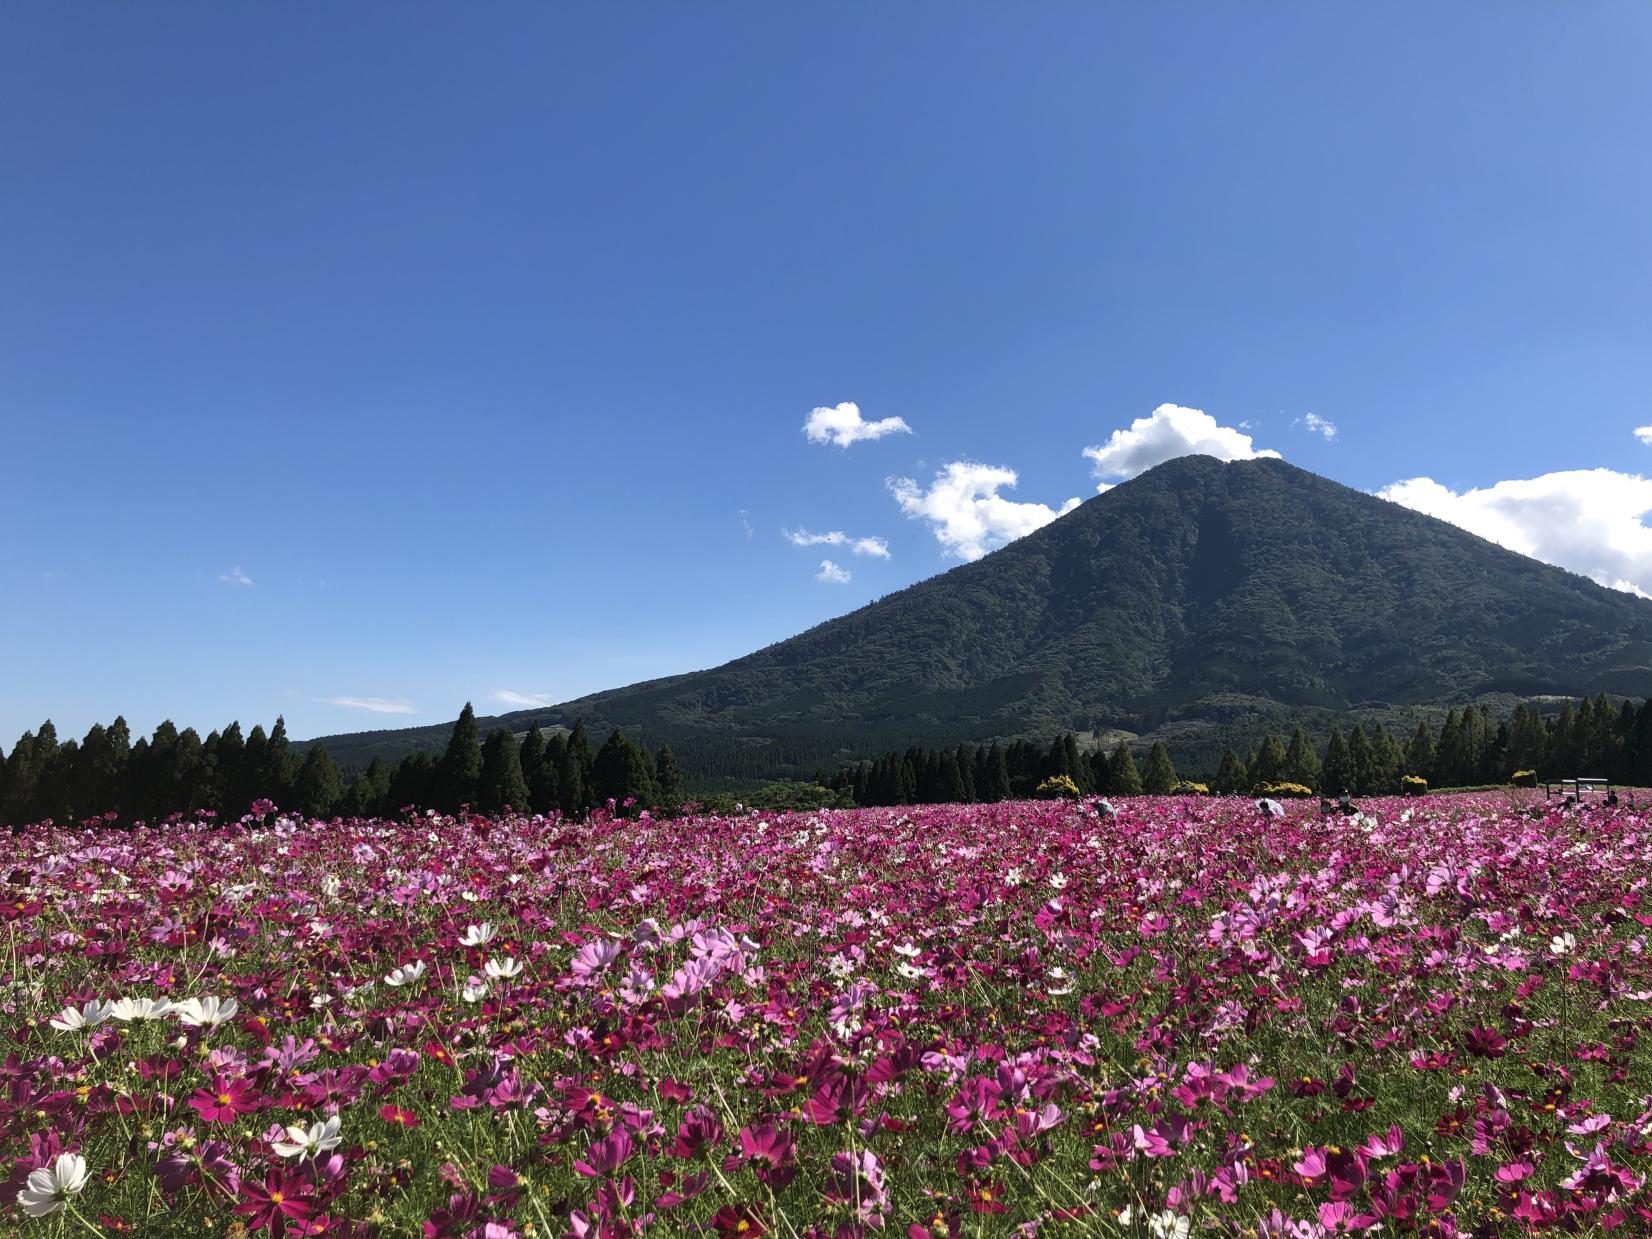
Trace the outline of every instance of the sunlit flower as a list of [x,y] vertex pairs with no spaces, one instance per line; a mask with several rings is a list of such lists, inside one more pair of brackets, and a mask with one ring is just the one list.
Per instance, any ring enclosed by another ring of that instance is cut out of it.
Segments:
[[289,1126],[285,1128],[287,1139],[272,1141],[271,1146],[278,1155],[288,1158],[309,1158],[334,1149],[341,1143],[341,1119],[335,1114],[322,1122],[313,1124],[307,1128],[300,1126]]
[[385,983],[396,988],[407,986],[421,979],[425,975],[427,964],[422,960],[416,960],[408,964],[396,967],[388,974],[384,978]]
[[174,1006],[169,1000],[148,998],[121,998],[113,1004],[110,1014],[114,1020],[122,1022],[137,1022],[162,1019],[173,1012]]
[[114,1008],[114,1004],[91,999],[79,1008],[67,1007],[58,1015],[52,1018],[49,1022],[52,1027],[61,1031],[70,1032],[81,1031],[100,1025],[110,1018]]
[[35,1170],[28,1175],[25,1188],[16,1197],[27,1216],[38,1218],[48,1216],[64,1209],[69,1198],[81,1192],[89,1175],[86,1162],[79,1154],[63,1153],[58,1156],[50,1167]]
[[514,957],[506,956],[495,959],[491,958],[484,964],[484,972],[488,978],[495,981],[513,978],[520,975],[523,971],[523,965]]
[[177,1005],[175,1009],[180,1022],[188,1026],[215,1029],[233,1018],[238,1013],[238,1001],[234,998],[220,999],[214,995],[197,999],[190,999]]
[[484,945],[496,938],[498,932],[497,927],[487,921],[482,923],[469,925],[459,940],[461,944],[467,947],[476,947]]

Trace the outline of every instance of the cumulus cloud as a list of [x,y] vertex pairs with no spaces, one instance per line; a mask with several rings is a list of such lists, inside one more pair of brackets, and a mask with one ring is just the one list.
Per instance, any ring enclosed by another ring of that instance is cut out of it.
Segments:
[[819,581],[836,584],[847,584],[851,579],[852,575],[850,571],[829,559],[820,560],[820,568],[815,577]]
[[795,530],[782,530],[783,536],[795,546],[829,545],[843,547],[856,555],[885,559],[892,558],[885,538],[873,536],[853,538],[840,531],[832,531],[824,533],[814,533],[802,528]]
[[1311,433],[1318,433],[1327,441],[1335,439],[1337,435],[1337,428],[1335,424],[1310,411],[1303,418],[1293,421],[1293,425],[1300,424]]
[[911,428],[901,417],[893,416],[870,422],[863,418],[857,404],[853,402],[844,402],[832,407],[815,407],[808,415],[802,428],[810,443],[829,443],[845,448],[856,442],[875,440],[894,433],[912,433]]
[[1606,586],[1652,597],[1652,530],[1643,519],[1652,509],[1652,479],[1602,468],[1547,473],[1531,479],[1501,481],[1487,487],[1457,492],[1425,476],[1401,481],[1378,492],[1381,497],[1450,522],[1509,549],[1589,577]]
[[493,695],[494,700],[507,704],[525,707],[547,707],[555,704],[554,699],[544,694],[527,694],[509,690],[498,690]]
[[1127,480],[1172,458],[1199,453],[1227,461],[1264,457],[1279,458],[1279,452],[1254,448],[1252,437],[1240,429],[1222,426],[1204,411],[1171,404],[1161,404],[1146,417],[1135,419],[1127,430],[1115,430],[1106,443],[1084,449],[1083,454],[1092,461],[1094,475],[1101,480],[1097,491],[1107,491],[1113,482]]
[[1652,425],[1640,427],[1635,429],[1633,433],[1643,444],[1652,444]]
[[217,580],[222,583],[245,587],[253,587],[254,581],[237,565],[228,572],[218,575]]
[[966,561],[975,561],[992,550],[1032,532],[1078,506],[1080,500],[1073,496],[1057,510],[1043,503],[1011,501],[997,492],[1017,486],[1018,474],[1010,468],[956,460],[945,465],[926,489],[910,478],[891,477],[886,484],[908,518],[926,520],[946,553]]
[[326,704],[384,714],[412,714],[417,712],[415,706],[407,699],[388,699],[376,697],[360,697],[339,696],[320,699]]

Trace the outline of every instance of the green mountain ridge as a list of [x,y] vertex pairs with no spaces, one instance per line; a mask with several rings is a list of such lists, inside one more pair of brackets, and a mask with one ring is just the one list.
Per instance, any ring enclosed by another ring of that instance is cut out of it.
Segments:
[[[1118,730],[1208,750],[1221,734],[1303,722],[1311,727],[1350,712],[1403,720],[1470,701],[1595,694],[1652,695],[1652,603],[1512,552],[1443,522],[1273,459],[1228,462],[1184,456],[1122,483],[1015,543],[720,667],[647,681],[548,708],[518,711],[482,720],[484,727],[585,723],[598,736],[617,725],[642,743],[673,745],[694,780],[803,772],[901,745]],[[321,737],[346,767],[444,744],[451,725]]]

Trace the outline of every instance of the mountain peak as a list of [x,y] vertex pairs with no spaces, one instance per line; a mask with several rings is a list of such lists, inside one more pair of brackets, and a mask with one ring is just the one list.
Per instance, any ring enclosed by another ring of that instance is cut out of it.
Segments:
[[1652,694],[1652,605],[1503,549],[1452,526],[1269,457],[1227,463],[1197,454],[1166,461],[1000,550],[718,668],[653,681],[506,718],[623,729],[652,743],[733,745],[782,756],[795,769],[915,742],[948,743],[1057,732],[1214,727],[1242,719],[1286,720],[1378,702],[1397,709],[1465,702],[1495,694]]

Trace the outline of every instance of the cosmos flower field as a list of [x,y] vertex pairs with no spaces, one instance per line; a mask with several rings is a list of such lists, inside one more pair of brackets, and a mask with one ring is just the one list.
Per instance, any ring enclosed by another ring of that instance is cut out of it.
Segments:
[[26,828],[0,867],[5,946],[0,1052],[0,1234],[509,1236],[1218,1235],[1652,1233],[1652,954],[1652,820],[1627,808],[1572,811],[1492,795],[1369,802],[1359,816],[1322,819],[1306,804],[1273,823],[1240,799],[1125,800],[1111,821],[1077,805],[1049,802],[580,823],[533,817],[181,824],[135,831]]

